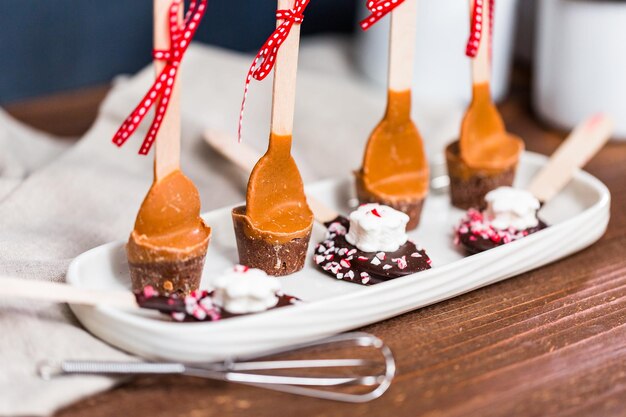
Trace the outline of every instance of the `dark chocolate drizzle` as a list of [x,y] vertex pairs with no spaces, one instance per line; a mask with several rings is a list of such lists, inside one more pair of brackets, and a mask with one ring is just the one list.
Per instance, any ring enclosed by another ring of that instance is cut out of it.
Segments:
[[409,240],[396,251],[392,252],[364,252],[347,242],[345,238],[350,225],[349,220],[343,216],[339,216],[333,220],[324,224],[328,229],[326,239],[316,246],[314,257],[315,265],[325,273],[337,279],[364,285],[372,285],[393,279],[405,276],[431,268],[431,261],[425,251]]

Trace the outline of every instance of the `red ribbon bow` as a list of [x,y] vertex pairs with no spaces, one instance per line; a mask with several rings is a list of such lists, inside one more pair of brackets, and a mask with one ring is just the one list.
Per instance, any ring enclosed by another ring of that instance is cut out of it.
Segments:
[[361,30],[367,30],[395,8],[404,2],[404,0],[368,0],[367,7],[372,14],[365,19],[360,22]]
[[178,24],[179,7],[184,7],[184,0],[173,0],[169,11],[170,33],[170,50],[153,50],[153,58],[160,60],[164,60],[166,64],[141,102],[124,122],[114,136],[113,143],[120,147],[130,138],[152,106],[156,105],[156,115],[138,153],[144,155],[148,154],[154,142],[168,107],[177,73],[182,59],[197,29],[199,22],[203,16],[206,8],[207,0],[192,0],[182,25]]
[[304,18],[303,12],[311,0],[296,0],[293,9],[276,10],[276,18],[283,20],[282,24],[278,26],[265,42],[255,57],[247,74],[240,113],[238,131],[238,141],[241,142],[243,120],[245,105],[250,83],[252,79],[260,81],[266,78],[274,67],[276,61],[276,57],[281,44],[285,41],[289,34],[293,25],[302,23]]
[[473,58],[477,55],[481,39],[482,38],[484,5],[485,1],[489,1],[489,19],[490,25],[489,29],[491,34],[493,33],[493,28],[495,0],[475,0],[472,13],[470,32],[470,36],[466,48],[466,56]]

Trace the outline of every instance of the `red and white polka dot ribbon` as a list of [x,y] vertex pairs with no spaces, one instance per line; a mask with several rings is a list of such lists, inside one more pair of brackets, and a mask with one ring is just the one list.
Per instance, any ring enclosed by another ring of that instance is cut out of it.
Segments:
[[373,13],[365,19],[360,22],[361,30],[367,30],[381,19],[387,14],[405,1],[403,0],[367,0],[367,8]]
[[286,40],[294,24],[302,24],[304,17],[303,13],[311,0],[296,0],[293,9],[276,10],[276,18],[283,21],[269,37],[256,55],[247,74],[240,113],[238,131],[238,141],[241,142],[243,120],[245,105],[250,83],[253,79],[260,81],[264,79],[269,75],[275,64],[277,54],[281,44]]
[[192,0],[181,27],[178,23],[178,16],[180,7],[184,7],[184,0],[173,0],[169,12],[170,36],[170,50],[153,50],[153,57],[158,60],[164,60],[166,64],[141,102],[124,122],[114,136],[113,142],[121,148],[135,131],[152,106],[156,107],[155,117],[138,153],[144,155],[148,154],[154,142],[168,107],[174,84],[181,60],[195,33],[206,8],[207,0]]
[[484,4],[487,1],[489,2],[489,19],[490,25],[489,30],[492,35],[493,33],[493,28],[494,14],[495,0],[476,0],[474,2],[471,21],[470,32],[470,36],[466,48],[466,56],[473,58],[477,55],[482,35],[483,26]]

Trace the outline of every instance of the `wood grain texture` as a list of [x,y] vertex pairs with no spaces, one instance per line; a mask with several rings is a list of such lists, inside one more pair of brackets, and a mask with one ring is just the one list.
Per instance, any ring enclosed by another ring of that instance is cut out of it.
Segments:
[[[395,353],[399,371],[394,384],[382,398],[369,404],[349,405],[296,397],[257,389],[180,377],[139,378],[108,392],[89,398],[59,412],[58,416],[107,416],[114,415],[151,416],[301,416],[392,416],[399,417],[430,416],[462,417],[517,416],[626,416],[626,203],[626,144],[609,144],[588,166],[588,170],[607,184],[613,194],[612,217],[607,234],[596,244],[584,251],[542,268],[447,301],[365,328],[387,342]],[[529,109],[528,75],[515,75],[513,95],[500,109],[510,131],[524,138],[529,150],[551,154],[566,135],[547,129],[535,121]]]

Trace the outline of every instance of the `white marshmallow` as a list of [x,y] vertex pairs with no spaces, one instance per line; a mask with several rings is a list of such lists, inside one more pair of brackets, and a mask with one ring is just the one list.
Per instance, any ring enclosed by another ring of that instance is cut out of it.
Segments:
[[278,298],[277,293],[281,288],[279,280],[277,278],[269,276],[262,270],[249,268],[238,265],[213,281],[215,303],[227,311],[233,314],[243,314],[261,312],[273,307],[278,303]]
[[537,211],[540,207],[540,202],[528,191],[511,187],[500,187],[489,192],[485,197],[488,206],[484,213],[486,218],[494,228],[500,230],[515,229],[521,231],[538,225]]
[[392,252],[398,250],[408,239],[406,232],[406,226],[409,220],[409,216],[388,206],[377,204],[364,204],[350,214],[349,218],[350,222],[350,227],[346,237],[347,241],[362,251],[367,252]]

